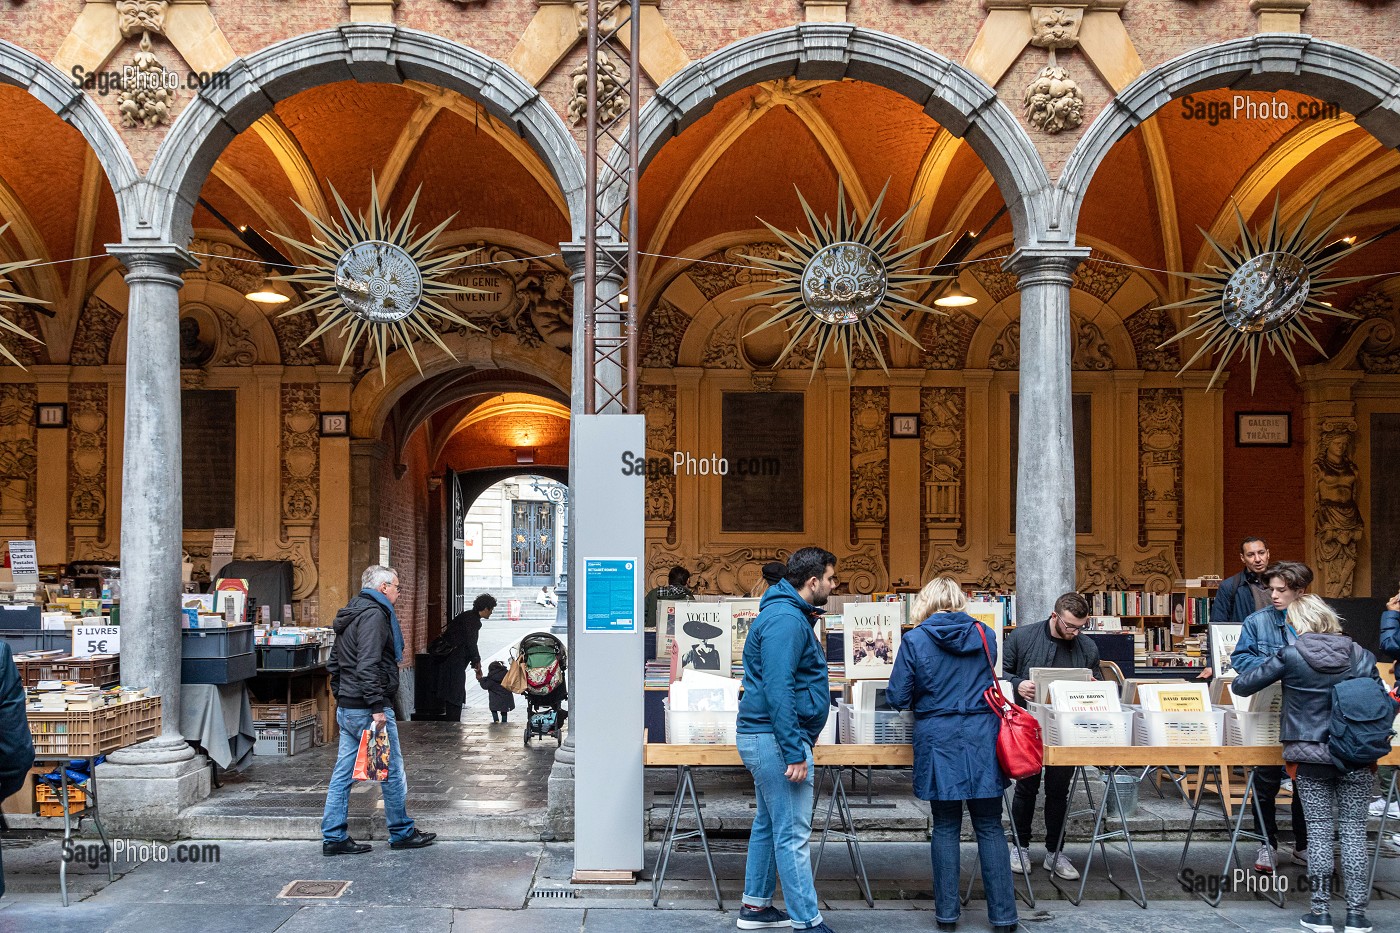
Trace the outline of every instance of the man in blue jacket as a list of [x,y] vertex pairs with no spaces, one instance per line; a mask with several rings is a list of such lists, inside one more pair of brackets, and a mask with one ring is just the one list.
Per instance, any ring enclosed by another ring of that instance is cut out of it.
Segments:
[[[1388,600],[1381,619],[1381,630],[1380,643],[1381,649],[1395,659],[1400,659],[1400,592]],[[1388,792],[1391,778],[1394,772],[1394,766],[1381,766],[1377,776],[1382,790]],[[1385,809],[1386,797],[1379,797],[1371,803],[1370,811],[1373,816],[1379,817]],[[1386,842],[1391,856],[1400,850],[1400,834],[1392,834]],[[1396,674],[1400,664],[1392,668],[1392,678]],[[1394,819],[1396,815],[1392,806],[1390,818]]]
[[[830,705],[829,683],[825,651],[816,636],[813,625],[836,585],[835,555],[815,546],[799,549],[789,560],[785,577],[765,592],[743,649],[744,681],[737,722],[737,748],[755,783],[757,806],[748,847],[743,898],[737,925],[740,929],[784,927],[830,933],[819,911],[809,857],[813,795],[812,747],[826,722]],[[781,879],[787,913],[772,906],[777,880]]]
[[[0,802],[22,789],[34,760],[34,750],[25,707],[25,692],[9,644],[0,640]],[[0,897],[5,893],[3,864],[0,864]]]
[[[1297,562],[1281,561],[1270,564],[1262,574],[1268,588],[1271,605],[1251,613],[1244,620],[1240,635],[1230,659],[1231,665],[1239,674],[1254,669],[1277,655],[1279,651],[1297,641],[1297,633],[1287,621],[1287,608],[1306,592],[1315,575],[1306,565]],[[1255,870],[1267,873],[1275,870],[1277,844],[1276,799],[1286,773],[1282,767],[1256,767],[1254,775],[1255,790],[1263,817],[1263,825],[1256,825],[1256,831],[1269,840],[1257,848]],[[1292,819],[1295,837],[1294,859],[1305,863],[1307,841],[1306,824],[1299,795],[1295,793],[1292,802]]]

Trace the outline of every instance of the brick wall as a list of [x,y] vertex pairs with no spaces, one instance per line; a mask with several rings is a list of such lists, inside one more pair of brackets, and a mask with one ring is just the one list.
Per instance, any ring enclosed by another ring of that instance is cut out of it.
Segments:
[[396,608],[405,636],[405,657],[410,659],[427,644],[428,563],[428,457],[427,442],[422,430],[410,437],[401,460],[408,467],[401,478],[395,478],[393,458],[386,456],[380,474],[379,535],[390,538],[390,561],[399,571],[402,589]]
[[[438,460],[437,469],[449,468],[460,471],[493,467],[507,467],[516,465],[515,450],[516,446],[531,446],[535,451],[535,464],[566,467],[568,463],[568,419],[542,413],[504,415],[483,420],[458,433],[448,442]],[[529,438],[530,444],[522,444],[520,438]]]
[[[1233,373],[1225,388],[1222,433],[1224,495],[1221,576],[1239,572],[1239,545],[1244,536],[1255,535],[1266,539],[1274,559],[1304,560],[1304,509],[1308,500],[1304,490],[1303,397],[1292,371],[1283,360],[1274,359],[1261,366],[1256,389],[1250,395],[1247,363],[1232,365]],[[1235,441],[1236,413],[1240,411],[1292,412],[1293,445],[1289,448],[1237,447]]]

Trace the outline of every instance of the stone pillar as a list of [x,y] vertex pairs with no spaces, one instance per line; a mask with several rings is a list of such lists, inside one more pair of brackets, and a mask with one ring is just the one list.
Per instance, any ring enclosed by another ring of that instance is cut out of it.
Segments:
[[120,244],[107,249],[124,264],[129,288],[121,514],[122,615],[122,682],[145,688],[162,698],[161,734],[153,740],[114,752],[98,771],[104,819],[109,829],[160,836],[176,834],[180,809],[208,795],[211,775],[208,760],[194,751],[180,734],[180,605],[182,558],[182,506],[181,411],[178,327],[181,272],[198,264],[181,248],[167,244],[136,245]]
[[351,498],[349,568],[346,593],[347,599],[360,591],[360,576],[368,566],[377,564],[379,559],[380,513],[380,477],[384,459],[389,453],[388,446],[376,439],[352,439],[349,444],[350,452],[350,494]]
[[1088,248],[1021,248],[1011,255],[1004,266],[1018,276],[1021,308],[1019,391],[1019,462],[1017,466],[1016,583],[1018,622],[1035,622],[1048,616],[1058,595],[1075,589],[1075,501],[1071,380],[1072,331],[1070,313],[1072,272],[1089,254]]

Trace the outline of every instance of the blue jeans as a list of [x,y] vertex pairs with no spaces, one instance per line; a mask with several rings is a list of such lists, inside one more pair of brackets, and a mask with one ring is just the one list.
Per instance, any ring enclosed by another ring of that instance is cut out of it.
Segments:
[[743,903],[757,907],[772,905],[777,882],[781,880],[785,903],[793,929],[806,929],[822,923],[811,869],[809,848],[813,802],[814,771],[810,746],[806,750],[807,778],[800,782],[789,781],[784,774],[787,766],[772,733],[742,734],[736,736],[739,755],[754,779],[757,806],[747,852]]
[[[338,758],[330,780],[322,823],[323,841],[333,843],[347,840],[348,805],[350,789],[353,782],[353,772],[362,733],[371,726],[372,714],[370,710],[339,707],[336,714],[339,737]],[[391,843],[413,836],[415,830],[414,821],[406,814],[406,798],[407,784],[393,709],[385,708],[387,730],[390,746],[390,769],[388,779],[381,783],[385,817]]]
[[1018,921],[1008,849],[1002,825],[1002,798],[974,798],[966,801],[930,801],[932,819],[931,852],[936,920],[943,923],[956,923],[960,914],[959,882],[960,864],[960,835],[964,802],[970,814],[977,843],[982,877],[990,923],[995,926],[1011,926]]

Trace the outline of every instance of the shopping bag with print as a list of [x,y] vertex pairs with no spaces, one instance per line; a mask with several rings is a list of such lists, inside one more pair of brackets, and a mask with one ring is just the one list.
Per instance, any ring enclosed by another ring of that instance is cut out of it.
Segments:
[[357,781],[370,780],[369,774],[370,744],[372,734],[371,730],[366,729],[362,733],[360,740],[354,768],[352,775],[353,779]]
[[391,749],[387,733],[387,727],[376,723],[373,727],[371,740],[369,744],[369,760],[367,770],[369,780],[380,781],[387,780],[389,775]]

